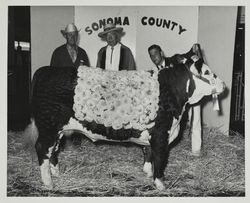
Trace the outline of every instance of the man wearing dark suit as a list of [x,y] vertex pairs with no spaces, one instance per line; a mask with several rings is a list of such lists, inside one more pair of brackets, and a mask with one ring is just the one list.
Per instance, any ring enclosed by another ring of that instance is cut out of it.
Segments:
[[73,67],[77,68],[81,65],[84,65],[89,66],[89,60],[87,55],[84,49],[80,48],[77,44],[78,40],[78,35],[79,31],[76,26],[72,23],[71,23],[66,26],[65,30],[61,30],[62,35],[64,36],[66,40],[66,44],[63,45],[55,49],[52,55],[51,61],[50,65],[53,67]]
[[165,57],[163,52],[160,46],[155,44],[149,47],[148,50],[149,55],[152,61],[156,66],[158,69],[159,70],[166,67],[172,67],[174,63],[184,63],[184,64],[188,63],[192,63],[196,61],[200,58],[202,57],[196,55],[196,46],[199,46],[196,44],[194,44],[190,51],[184,54],[176,54],[171,57]]
[[119,27],[116,27],[115,24],[106,24],[104,27],[104,31],[98,34],[99,37],[103,40],[107,42],[106,46],[101,48],[98,53],[97,64],[96,66],[102,68],[102,69],[118,71],[123,70],[135,70],[136,68],[135,62],[131,50],[120,42],[120,39],[123,33],[123,28]]
[[[179,54],[175,54],[174,56],[170,57],[165,57],[163,52],[160,46],[158,45],[153,45],[148,48],[148,52],[152,61],[156,66],[159,70],[163,68],[168,68],[172,66],[173,68],[173,64],[178,63],[191,64],[197,61],[197,63],[203,63],[203,59],[199,44],[194,44],[190,50],[186,53],[181,55]],[[201,154],[202,136],[201,115],[201,106],[198,104],[192,106],[189,111],[189,119],[190,125],[192,121],[192,137],[191,141],[192,149],[192,154],[195,156],[200,156]],[[146,149],[144,150],[148,150],[150,149]]]

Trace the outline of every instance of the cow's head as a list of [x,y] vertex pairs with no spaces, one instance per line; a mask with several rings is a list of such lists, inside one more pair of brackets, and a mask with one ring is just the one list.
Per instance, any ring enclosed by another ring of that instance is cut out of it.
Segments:
[[195,91],[192,97],[190,99],[188,103],[193,104],[197,102],[201,99],[199,95],[203,95],[203,96],[215,94],[221,94],[225,89],[225,84],[217,75],[213,73],[209,67],[205,64],[202,58],[200,58],[194,63],[189,66],[189,70],[193,73],[193,77],[195,81],[195,87],[196,85]]

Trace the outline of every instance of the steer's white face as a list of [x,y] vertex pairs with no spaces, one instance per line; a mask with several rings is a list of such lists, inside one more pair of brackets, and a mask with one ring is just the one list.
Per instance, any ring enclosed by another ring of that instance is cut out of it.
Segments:
[[215,75],[207,65],[203,63],[201,70],[201,71],[199,74],[194,64],[190,67],[190,71],[195,75],[193,76],[195,83],[195,89],[193,94],[189,101],[190,104],[194,104],[196,103],[204,96],[215,94],[221,94],[225,89],[225,84],[220,78]]

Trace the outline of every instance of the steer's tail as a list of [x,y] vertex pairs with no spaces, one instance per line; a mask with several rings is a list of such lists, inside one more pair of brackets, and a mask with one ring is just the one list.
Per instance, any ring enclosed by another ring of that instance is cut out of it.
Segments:
[[31,119],[31,122],[25,129],[23,133],[24,140],[25,146],[26,147],[31,151],[34,151],[35,148],[34,148],[36,140],[37,140],[39,132],[38,134],[38,132],[37,125],[36,127],[35,121],[32,117]]
[[33,115],[34,108],[32,100],[33,100],[33,96],[37,81],[37,80],[45,68],[39,68],[34,74],[32,80],[30,91],[29,100],[29,107],[30,122],[23,132],[24,143],[26,148],[30,150],[31,152],[35,150],[34,149],[35,143],[38,137],[38,130],[34,120]]

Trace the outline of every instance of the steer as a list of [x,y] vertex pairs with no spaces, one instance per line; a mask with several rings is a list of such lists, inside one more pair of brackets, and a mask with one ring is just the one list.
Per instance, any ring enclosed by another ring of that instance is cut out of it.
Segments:
[[[188,62],[189,66],[189,70],[191,71],[194,76],[198,78],[204,82],[213,86],[212,93],[213,97],[217,98],[218,94],[222,93],[225,88],[225,83],[215,74],[211,70],[204,62],[202,58],[200,58],[195,60],[195,64],[190,61]],[[200,122],[200,107],[199,103],[197,106],[198,99],[195,103],[190,97],[188,104],[191,104],[192,111],[189,111],[189,115],[192,112],[193,122],[196,122],[196,127],[192,126],[192,131],[191,135],[192,143],[192,151],[195,156],[195,152],[200,151],[201,145],[201,133],[196,131],[199,131],[201,126],[197,122]],[[146,146],[143,148],[144,154],[144,162],[145,160],[143,171],[147,174],[147,178],[153,176],[153,168],[152,166],[153,158],[151,146]],[[179,133],[180,127],[180,120],[181,122],[183,111],[178,118],[174,118],[169,134],[168,144],[172,143]],[[202,89],[202,87],[196,84],[196,89],[194,94],[199,94],[198,89]],[[158,188],[164,188],[163,182],[158,182],[159,184]],[[181,60],[180,55],[174,56],[180,60]],[[175,67],[178,66],[178,62],[176,60]],[[194,125],[193,123],[190,124]]]
[[[182,64],[175,64],[174,67],[158,71],[124,71],[116,72],[99,69],[100,68],[79,67],[78,70],[71,68],[52,68],[48,66],[38,69],[34,75],[32,84],[31,115],[31,124],[27,127],[26,131],[37,137],[35,146],[41,171],[41,177],[44,184],[47,188],[52,189],[53,185],[51,175],[59,175],[58,156],[61,138],[70,134],[76,130],[88,137],[93,141],[104,140],[122,142],[132,142],[146,146],[151,146],[152,154],[150,161],[144,164],[153,164],[153,179],[157,189],[162,190],[165,188],[162,180],[167,162],[169,143],[173,141],[179,132],[179,122],[187,104],[193,104],[198,102],[202,97],[223,91],[223,85],[213,85],[203,79],[199,78],[190,71],[190,68],[196,68],[195,64],[186,65]],[[152,166],[148,167],[152,172]]]

